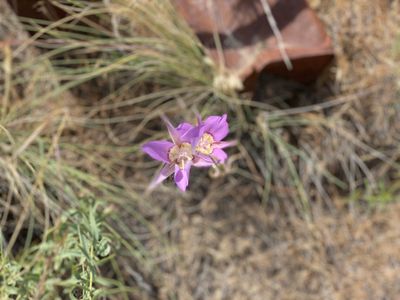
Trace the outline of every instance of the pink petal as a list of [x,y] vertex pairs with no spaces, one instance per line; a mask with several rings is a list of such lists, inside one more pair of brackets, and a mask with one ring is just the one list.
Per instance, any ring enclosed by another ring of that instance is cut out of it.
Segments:
[[195,127],[191,124],[186,122],[184,122],[180,124],[176,127],[176,129],[181,136],[186,134],[189,130],[193,129]]
[[160,161],[167,163],[169,163],[168,152],[170,149],[174,144],[168,141],[162,140],[158,141],[151,141],[147,143],[145,143],[142,147],[142,151],[144,152],[154,159]]
[[228,135],[229,131],[229,126],[227,120],[227,115],[225,114],[221,116],[210,116],[203,122],[205,130],[205,132],[209,132],[214,138],[216,141],[220,141]]
[[195,149],[200,139],[205,132],[205,127],[202,125],[200,125],[195,127],[191,130],[185,135],[185,139],[190,143],[191,143],[192,147]]
[[193,126],[192,124],[184,122],[179,125],[176,129],[179,133],[181,142],[186,142],[191,143],[194,148],[196,144],[197,145],[198,140],[203,132],[201,132],[202,127],[197,126]]
[[175,170],[174,179],[176,184],[180,190],[185,191],[188,185],[189,181],[189,177],[191,165],[189,162],[182,171],[176,164],[175,166]]
[[228,156],[222,149],[215,148],[212,153],[211,155],[216,161],[220,163],[224,163]]
[[231,141],[222,141],[214,143],[213,146],[216,148],[222,149],[233,146],[237,145],[237,141],[233,140]]
[[154,177],[149,186],[148,189],[151,190],[153,189],[167,178],[174,173],[174,169],[175,165],[173,164],[167,164],[166,166],[165,164],[158,174]]
[[161,117],[165,124],[166,124],[169,134],[171,138],[175,145],[176,144],[180,144],[181,142],[181,135],[179,131],[175,128],[166,116],[162,115]]
[[214,162],[209,156],[201,154],[197,154],[194,159],[193,162],[193,166],[198,167],[209,167],[215,164]]

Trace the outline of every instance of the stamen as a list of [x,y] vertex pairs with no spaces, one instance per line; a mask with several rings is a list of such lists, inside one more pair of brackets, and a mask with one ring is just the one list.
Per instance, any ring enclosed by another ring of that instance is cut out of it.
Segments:
[[179,145],[174,145],[169,151],[168,156],[169,160],[179,166],[179,167],[182,171],[184,169],[187,162],[192,160],[193,159],[192,150],[192,146],[188,143],[183,143]]
[[196,151],[206,155],[210,155],[213,151],[214,149],[213,145],[214,143],[214,139],[212,135],[208,133],[204,133],[197,145],[196,147]]

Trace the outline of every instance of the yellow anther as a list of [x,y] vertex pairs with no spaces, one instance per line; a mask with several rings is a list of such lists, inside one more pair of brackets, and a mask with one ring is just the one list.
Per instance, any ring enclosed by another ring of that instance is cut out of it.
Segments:
[[178,165],[181,170],[183,170],[187,162],[192,160],[193,159],[192,150],[192,146],[188,143],[183,143],[179,145],[175,145],[169,150],[168,157],[171,162],[173,162]]
[[208,133],[204,133],[197,145],[196,147],[196,151],[206,155],[210,155],[213,151],[214,150],[213,146],[214,142],[214,139],[212,135]]

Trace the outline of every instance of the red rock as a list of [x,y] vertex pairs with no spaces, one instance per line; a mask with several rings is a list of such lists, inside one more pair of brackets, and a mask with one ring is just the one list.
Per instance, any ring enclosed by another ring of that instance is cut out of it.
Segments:
[[[261,0],[172,0],[178,11],[186,20],[203,44],[209,55],[219,66],[223,65],[228,73],[238,76],[248,89],[253,87],[260,72],[264,70],[268,72],[289,78],[304,83],[308,83],[316,79],[319,74],[329,63],[333,56],[331,41],[326,32],[323,25],[314,12],[308,5],[305,0],[272,0],[268,1],[273,16],[281,33],[286,52],[294,68],[290,72],[285,65],[275,36],[272,31],[263,8]],[[216,45],[215,32],[221,41],[222,54]]]

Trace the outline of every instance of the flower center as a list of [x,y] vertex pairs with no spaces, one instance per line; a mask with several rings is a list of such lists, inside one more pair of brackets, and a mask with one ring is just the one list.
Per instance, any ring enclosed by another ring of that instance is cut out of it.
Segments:
[[204,133],[200,139],[196,147],[196,151],[206,155],[210,155],[213,151],[213,145],[215,141],[212,135],[208,133]]
[[192,160],[193,159],[192,150],[192,146],[188,143],[183,143],[179,145],[175,145],[169,150],[168,157],[171,162],[173,162],[178,165],[181,170],[183,170],[187,162]]

